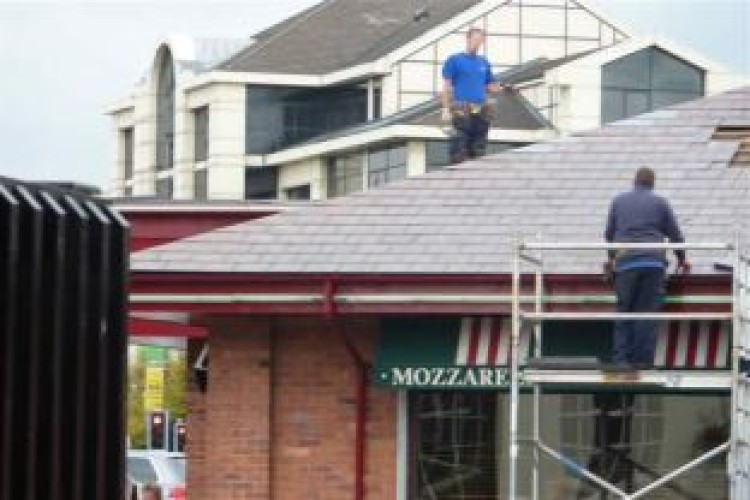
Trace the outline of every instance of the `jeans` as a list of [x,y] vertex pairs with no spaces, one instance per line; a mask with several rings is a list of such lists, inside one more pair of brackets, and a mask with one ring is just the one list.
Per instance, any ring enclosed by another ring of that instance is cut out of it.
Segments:
[[[665,270],[655,268],[636,268],[617,272],[615,276],[615,288],[617,299],[617,311],[622,313],[633,312],[650,313],[660,311],[663,301],[665,282]],[[615,322],[614,355],[614,361],[619,364],[643,364],[652,365],[654,360],[658,322],[653,320],[620,320]]]
[[455,113],[453,117],[453,126],[455,130],[455,134],[452,138],[450,145],[450,155],[452,163],[459,163],[470,158],[474,158],[482,156],[485,152],[487,144],[488,134],[490,127],[489,113],[485,107],[481,113],[473,114],[463,110]]

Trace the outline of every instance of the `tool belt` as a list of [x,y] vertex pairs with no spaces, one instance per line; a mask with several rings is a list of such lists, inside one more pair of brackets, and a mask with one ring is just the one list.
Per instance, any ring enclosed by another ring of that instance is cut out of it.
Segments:
[[451,106],[451,110],[453,114],[459,116],[463,116],[468,115],[475,116],[479,115],[488,116],[490,108],[490,106],[486,104],[464,103],[455,103]]

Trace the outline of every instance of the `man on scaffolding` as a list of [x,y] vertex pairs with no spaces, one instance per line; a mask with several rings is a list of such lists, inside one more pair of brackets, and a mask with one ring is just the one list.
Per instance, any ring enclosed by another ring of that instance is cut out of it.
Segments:
[[456,164],[468,159],[482,156],[486,148],[492,111],[487,96],[512,90],[509,86],[500,84],[492,72],[490,62],[478,53],[485,40],[484,31],[478,28],[471,28],[467,34],[466,51],[450,56],[445,62],[443,68],[444,88],[442,94],[442,121],[447,124],[451,124],[455,132],[450,140],[450,162]]
[[[620,194],[611,202],[605,233],[606,242],[662,242],[683,243],[684,239],[676,218],[667,200],[653,193],[655,174],[653,170],[644,167],[637,171],[632,190]],[[608,261],[605,265],[605,272],[613,277],[618,312],[639,312],[643,313],[658,312],[663,300],[667,262],[665,251],[629,250],[625,251],[610,251]],[[614,350],[614,361],[621,369],[642,369],[653,365],[658,323],[654,321],[621,320],[615,323]],[[675,250],[678,272],[688,273],[691,267],[684,250]]]

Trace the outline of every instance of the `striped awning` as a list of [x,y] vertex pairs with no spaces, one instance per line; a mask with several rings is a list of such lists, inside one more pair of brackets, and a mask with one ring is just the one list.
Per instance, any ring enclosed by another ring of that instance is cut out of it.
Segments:
[[[510,317],[465,317],[461,319],[455,358],[455,364],[459,366],[506,366],[510,364],[511,322]],[[531,336],[529,330],[524,330],[521,335],[519,354],[519,360],[522,364],[528,359]]]
[[729,367],[730,337],[731,323],[724,321],[675,321],[664,324],[660,329],[655,354],[654,364],[659,367],[672,368],[693,368],[720,369]]
[[[492,380],[492,386],[508,385],[504,377],[510,362],[511,320],[506,316],[468,316],[464,317],[391,319],[385,321],[376,362],[377,383],[381,385],[403,385],[394,382],[407,380],[428,381],[414,386],[432,386],[435,380],[443,380],[437,375],[447,373],[461,381],[468,377],[467,382],[454,384],[459,387],[468,386],[486,386],[480,380]],[[729,365],[731,323],[721,321],[675,321],[663,323],[659,331],[654,362],[656,367],[682,369],[726,369]],[[612,358],[612,324],[607,322],[551,323],[544,324],[543,356],[595,356],[605,362]],[[528,360],[533,348],[532,329],[523,329],[520,340],[519,361],[523,366]]]

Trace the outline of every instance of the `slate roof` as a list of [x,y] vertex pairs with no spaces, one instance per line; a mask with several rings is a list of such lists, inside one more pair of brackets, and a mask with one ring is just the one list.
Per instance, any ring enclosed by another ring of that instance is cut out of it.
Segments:
[[[256,35],[256,42],[217,66],[218,70],[248,72],[264,72],[294,74],[325,74],[333,71],[376,60],[480,2],[480,0],[326,0]],[[415,12],[425,8],[429,15],[415,22]]]
[[[401,180],[375,190],[328,201],[315,206],[221,229],[135,254],[132,264],[137,271],[243,272],[252,273],[316,273],[490,274],[509,272],[511,243],[518,233],[530,239],[540,232],[547,241],[600,241],[610,199],[616,192],[629,188],[635,168],[649,164],[657,171],[657,191],[670,198],[688,240],[699,242],[731,242],[739,223],[746,244],[750,217],[750,169],[728,166],[739,143],[710,140],[717,126],[750,126],[750,86],[609,125],[600,129],[507,152],[413,178]],[[550,273],[599,273],[603,252],[559,253],[547,253]],[[697,273],[712,272],[714,262],[726,262],[725,255],[693,253]]]

